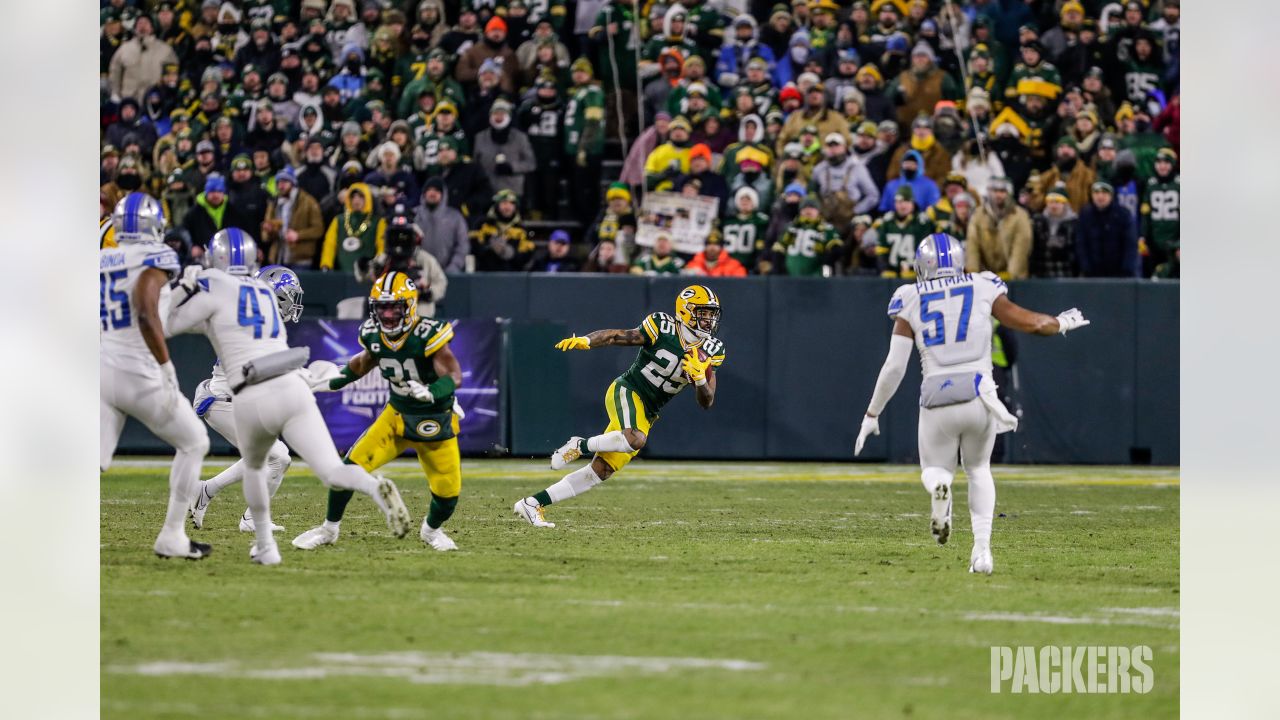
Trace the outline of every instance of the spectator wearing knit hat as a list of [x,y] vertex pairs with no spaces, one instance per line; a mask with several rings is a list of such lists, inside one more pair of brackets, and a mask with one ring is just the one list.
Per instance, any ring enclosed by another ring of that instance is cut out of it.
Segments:
[[500,16],[493,16],[485,26],[482,41],[473,44],[458,60],[455,70],[455,78],[465,86],[477,82],[482,65],[489,60],[493,60],[499,73],[499,86],[504,94],[513,94],[516,90],[516,76],[519,66],[515,53],[506,42],[508,30],[507,24]]
[[[388,188],[394,188],[395,201],[385,205],[392,208],[396,203],[402,203],[410,210],[416,207],[420,195],[415,177],[404,161],[401,149],[393,140],[387,140],[372,151],[377,161],[375,169],[364,176],[364,182],[377,192],[384,192]],[[374,211],[371,205],[367,210]]]
[[341,64],[347,54],[347,47],[354,44],[364,52],[369,48],[369,29],[359,20],[355,0],[331,0],[325,24],[325,40],[335,64]]
[[900,127],[904,132],[921,112],[930,115],[938,101],[945,99],[954,101],[962,98],[962,89],[946,72],[936,66],[936,56],[933,49],[928,43],[920,42],[911,51],[910,67],[897,75],[886,90],[886,95],[898,103],[897,118]]
[[318,258],[318,250],[325,232],[324,219],[318,199],[300,187],[296,176],[290,167],[277,172],[274,178],[276,191],[275,198],[270,201],[261,228],[260,242],[268,261],[287,264],[296,268],[312,267]]
[[422,196],[422,201],[414,213],[414,224],[422,231],[422,247],[434,257],[446,273],[458,273],[464,271],[466,258],[470,251],[466,218],[458,210],[449,204],[448,191],[442,177],[431,177],[425,181]]
[[573,84],[569,96],[570,107],[566,111],[563,124],[565,165],[574,168],[569,174],[570,182],[571,206],[584,224],[594,217],[593,208],[598,204],[605,129],[605,96],[599,85],[593,79],[593,67],[586,58],[577,58],[570,67]]
[[738,262],[749,270],[754,270],[766,246],[766,237],[770,218],[758,209],[770,206],[760,202],[758,193],[753,187],[743,186],[735,190],[729,211],[719,221],[720,235],[724,244],[724,250]]
[[193,259],[199,259],[212,236],[224,227],[228,208],[226,180],[220,175],[215,173],[210,175],[205,181],[202,192],[197,195],[195,205],[185,216],[183,225],[191,235]]
[[660,145],[646,158],[644,169],[646,190],[661,191],[670,191],[675,189],[675,181],[689,171],[689,155],[692,144],[689,140],[693,129],[687,119],[681,115],[670,122],[668,136],[668,141]]
[[435,172],[443,179],[447,193],[447,202],[468,217],[471,223],[478,222],[490,205],[494,192],[488,178],[482,168],[461,152],[459,143],[451,137],[441,138],[439,143],[437,167],[428,172]]
[[632,262],[630,269],[630,274],[644,276],[679,275],[685,266],[684,260],[674,253],[671,238],[665,234],[661,234],[656,237],[653,247]]
[[230,177],[227,183],[229,210],[224,225],[243,229],[251,233],[262,224],[271,198],[258,179],[254,177],[253,164],[248,155],[241,154],[232,159],[230,166]]
[[492,104],[489,114],[489,127],[475,136],[474,159],[489,177],[491,185],[498,191],[508,190],[518,198],[524,198],[526,189],[525,176],[538,170],[538,163],[528,137],[524,132],[512,126],[514,108],[504,99],[498,99]]
[[1141,271],[1136,229],[1130,213],[1116,202],[1113,188],[1105,181],[1097,181],[1091,189],[1091,199],[1080,214],[1077,244],[1077,259],[1083,277],[1138,277]]
[[775,149],[780,155],[788,143],[799,138],[806,126],[813,126],[816,130],[816,135],[819,140],[834,132],[848,138],[849,132],[848,123],[839,112],[828,107],[825,88],[820,82],[811,86],[804,95],[804,104],[803,108],[791,114],[787,119],[782,131],[775,144]]
[[634,250],[634,237],[638,225],[632,200],[632,194],[625,183],[613,182],[606,190],[604,203],[585,236],[586,241],[597,246],[606,243],[613,243],[615,254],[615,264],[626,266]]
[[1049,190],[1062,183],[1072,210],[1078,213],[1089,200],[1090,190],[1096,178],[1094,170],[1080,158],[1075,140],[1070,135],[1060,138],[1055,148],[1055,158],[1053,166],[1039,175],[1039,181],[1036,187],[1031,188],[1031,198],[1027,209],[1033,213],[1038,213],[1044,209],[1046,197]]
[[492,199],[492,204],[478,228],[471,233],[472,253],[475,257],[475,269],[479,272],[524,270],[534,253],[535,246],[524,226],[519,211],[519,199],[510,190],[499,190]]
[[1064,185],[1053,186],[1046,194],[1044,210],[1033,216],[1033,244],[1030,262],[1030,273],[1032,277],[1047,278],[1065,278],[1076,277],[1079,273],[1076,255],[1078,216],[1069,204]]
[[744,277],[748,274],[746,267],[726,251],[719,231],[713,229],[706,241],[704,249],[695,255],[684,268],[684,274],[714,277]]
[[923,162],[922,172],[939,186],[951,170],[951,153],[937,139],[934,133],[932,120],[926,115],[920,115],[911,123],[911,135],[909,141],[899,146],[892,156],[888,164],[888,179],[893,180],[900,176],[903,159],[910,150],[919,154]]
[[723,215],[727,207],[729,191],[723,176],[712,169],[712,154],[710,149],[705,143],[698,143],[691,147],[688,154],[688,172],[682,175],[676,180],[674,189],[678,192],[685,192],[687,187],[694,185],[698,196],[714,198],[717,202],[720,214]]
[[879,204],[880,194],[865,166],[854,158],[848,151],[848,145],[843,135],[831,132],[824,140],[824,159],[815,166],[811,178],[811,183],[821,199],[823,218],[830,223],[842,234],[846,233],[853,216],[872,212]]
[[772,247],[774,271],[785,270],[785,274],[790,276],[811,277],[825,275],[830,267],[838,264],[842,255],[843,243],[837,230],[821,217],[821,202],[815,195],[808,195],[801,201],[798,215],[788,226],[782,236]]
[[966,272],[992,271],[1004,279],[1023,279],[1029,276],[1029,262],[1032,243],[1032,231],[1029,214],[1014,201],[1012,184],[1006,179],[998,178],[990,183],[988,196],[970,221],[966,246]]

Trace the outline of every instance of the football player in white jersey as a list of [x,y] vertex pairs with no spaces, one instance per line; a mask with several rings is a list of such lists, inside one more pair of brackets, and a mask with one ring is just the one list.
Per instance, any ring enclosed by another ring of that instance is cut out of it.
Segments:
[[158,556],[203,559],[212,551],[209,545],[189,540],[183,527],[187,502],[197,482],[202,461],[209,448],[208,435],[179,389],[175,368],[169,356],[162,324],[170,304],[169,280],[181,271],[176,253],[162,242],[164,227],[163,210],[157,201],[143,193],[131,193],[116,204],[112,217],[117,246],[100,249],[100,310],[101,332],[100,377],[100,468],[108,470],[127,416],[139,419],[150,431],[176,449],[170,476],[170,496],[164,525],[153,547]]
[[860,454],[868,435],[879,434],[878,417],[903,379],[913,342],[920,352],[922,374],[918,442],[923,485],[931,497],[931,532],[938,543],[945,544],[951,532],[952,485],[958,452],[969,483],[969,504],[974,541],[969,572],[991,574],[993,566],[990,542],[996,492],[989,462],[996,434],[1016,429],[1018,420],[1000,403],[992,377],[991,344],[992,315],[1008,328],[1039,335],[1062,333],[1090,324],[1075,307],[1054,317],[1024,309],[1007,299],[1007,285],[992,272],[965,273],[963,248],[956,239],[942,232],[926,236],[917,249],[915,260],[917,282],[899,287],[890,301],[887,314],[895,321],[889,353],[881,370],[855,444],[855,455]]
[[227,228],[213,235],[206,252],[208,268],[185,274],[169,314],[169,333],[199,332],[208,336],[224,369],[231,394],[235,437],[243,459],[243,487],[255,524],[255,542],[249,552],[254,562],[266,565],[280,564],[281,557],[272,533],[266,459],[278,437],[283,435],[326,486],[359,491],[370,496],[385,515],[394,536],[405,537],[412,520],[392,480],[372,476],[357,466],[342,464],[304,375],[300,371],[310,352],[305,348],[290,349],[272,285],[254,275],[257,265],[257,243],[239,228]]
[[[230,389],[221,365],[215,362],[211,376],[197,387],[193,403],[196,414],[234,446],[239,447],[236,439]],[[303,292],[298,276],[289,268],[279,265],[270,265],[258,271],[257,276],[272,286],[280,316],[286,322],[297,322],[303,311],[301,299]],[[203,527],[203,520],[211,500],[225,487],[241,481],[243,476],[244,460],[242,459],[208,480],[198,482],[189,507],[193,524],[197,529]],[[267,484],[270,496],[274,497],[291,462],[289,450],[278,438],[268,452],[266,462],[268,471]],[[252,510],[246,509],[239,520],[240,532],[255,532]],[[283,526],[275,525],[273,531],[283,530]]]

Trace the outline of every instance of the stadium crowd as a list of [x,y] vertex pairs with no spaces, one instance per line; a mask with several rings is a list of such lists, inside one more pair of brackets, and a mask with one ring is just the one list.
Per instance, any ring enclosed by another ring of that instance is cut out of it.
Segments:
[[[965,242],[969,270],[991,270],[1005,277],[1177,277],[1179,273],[1179,1],[1011,0],[697,0],[382,0],[104,0],[101,9],[101,211],[103,242],[110,242],[109,211],[129,191],[146,191],[163,201],[171,246],[195,260],[218,228],[238,226],[258,238],[266,262],[368,275],[397,252],[430,273],[507,271],[910,276],[914,247],[930,232],[945,231]],[[718,210],[695,254],[680,254],[662,232],[648,247],[636,243],[648,193],[710,197]]]

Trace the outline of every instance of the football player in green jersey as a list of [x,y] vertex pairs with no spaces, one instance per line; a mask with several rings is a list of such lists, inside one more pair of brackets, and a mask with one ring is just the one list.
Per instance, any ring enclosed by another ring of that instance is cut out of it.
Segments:
[[618,472],[645,446],[651,426],[658,419],[658,412],[690,383],[694,383],[698,405],[708,410],[713,404],[716,391],[716,370],[726,358],[723,343],[715,337],[721,312],[718,296],[704,285],[691,285],[680,292],[676,300],[676,318],[660,311],[650,315],[635,329],[600,329],[583,337],[573,336],[556,344],[561,351],[586,350],[607,346],[638,346],[640,350],[630,368],[611,383],[604,398],[609,423],[603,433],[589,438],[573,437],[551,456],[551,469],[558,470],[588,453],[595,453],[592,463],[573,472],[541,492],[515,502],[514,513],[536,527],[555,527],[543,517],[545,506],[580,495]]
[[[441,527],[454,512],[461,489],[460,455],[457,439],[459,424],[454,402],[454,392],[462,380],[461,366],[447,345],[454,335],[450,323],[417,315],[418,289],[407,274],[392,270],[376,280],[370,294],[371,318],[360,327],[359,341],[363,349],[334,377],[317,379],[313,391],[336,391],[378,368],[390,385],[390,399],[385,409],[347,452],[344,461],[372,472],[411,448],[416,452],[431,489],[431,504],[419,534],[424,543],[439,551],[455,550],[456,545]],[[311,549],[338,541],[339,524],[352,495],[351,491],[330,489],[326,522],[296,537],[292,544],[300,549]]]

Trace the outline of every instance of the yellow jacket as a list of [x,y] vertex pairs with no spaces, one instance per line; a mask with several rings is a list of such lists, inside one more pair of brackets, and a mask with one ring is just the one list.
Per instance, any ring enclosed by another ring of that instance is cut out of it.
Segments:
[[[365,213],[369,215],[371,219],[377,217],[370,188],[364,183],[354,183],[349,187],[347,197],[344,203],[344,211],[332,220],[325,235],[322,246],[320,263],[319,267],[323,270],[333,270],[336,263],[339,240],[340,226],[346,213],[350,213],[352,209],[350,200],[352,192],[359,192],[365,197]],[[384,251],[386,220],[379,217],[376,221],[375,238],[375,256],[383,255]],[[342,240],[346,240],[345,228],[341,228]]]
[[687,174],[689,170],[689,161],[690,147],[678,147],[671,143],[667,142],[655,148],[646,159],[644,167],[645,183],[647,189],[657,191],[671,191],[675,188],[673,181],[662,176],[669,169],[673,161],[678,161],[681,174]]

